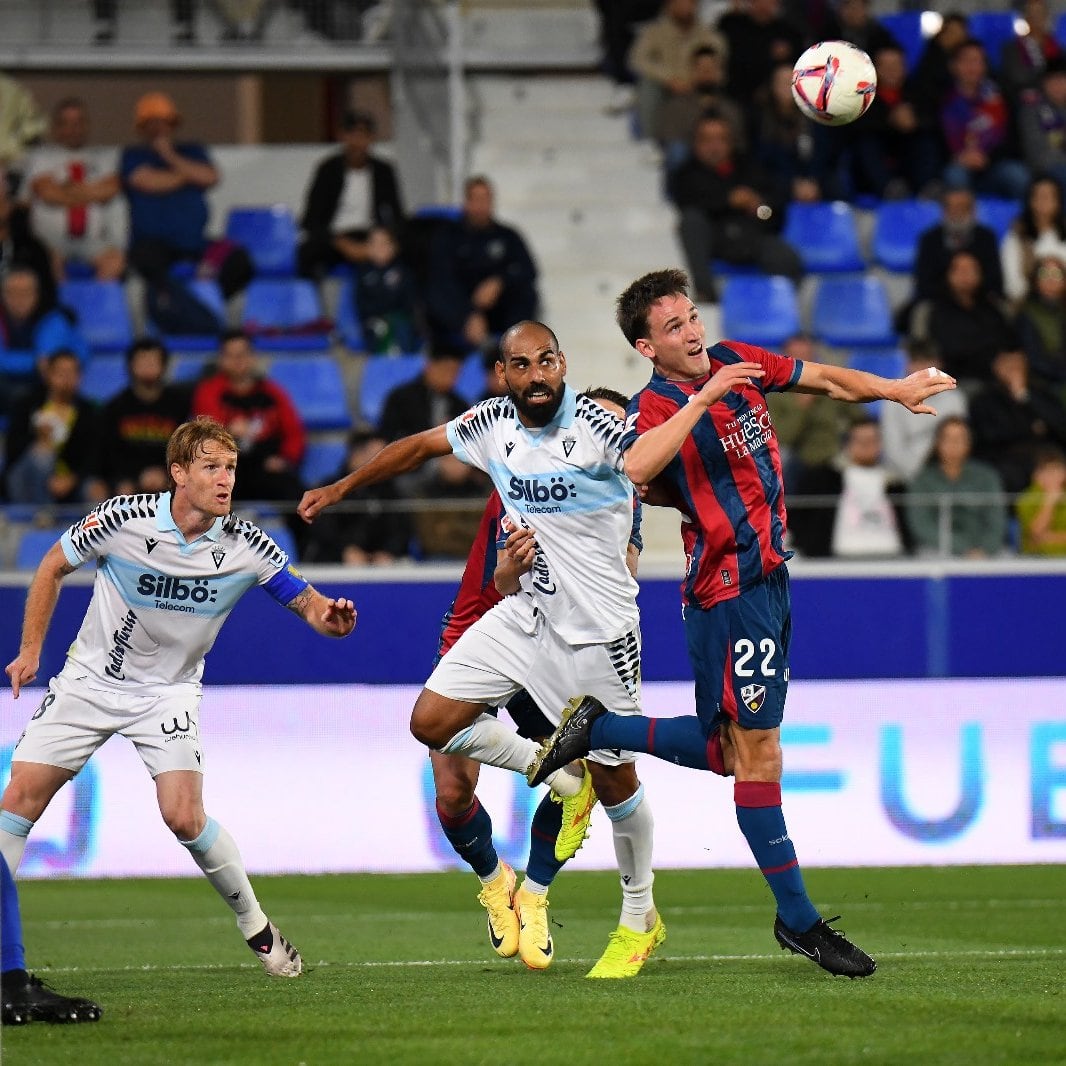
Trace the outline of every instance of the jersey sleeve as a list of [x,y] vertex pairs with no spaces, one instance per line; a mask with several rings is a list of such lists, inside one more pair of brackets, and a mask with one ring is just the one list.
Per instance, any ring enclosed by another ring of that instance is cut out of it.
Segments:
[[634,492],[633,503],[633,519],[631,531],[629,539],[629,543],[635,547],[639,553],[643,551],[643,543],[641,530],[642,520],[642,503]]
[[764,392],[783,391],[792,388],[798,381],[803,368],[803,361],[780,355],[759,347],[731,340],[725,345],[737,354],[742,360],[761,364],[765,373],[759,384]]
[[490,398],[479,403],[446,424],[446,433],[454,454],[463,462],[483,471],[488,471],[494,424],[501,418],[503,404],[499,398]]
[[79,567],[91,561],[106,556],[117,535],[126,521],[141,514],[139,503],[144,497],[127,497],[113,497],[100,504],[64,532],[60,538],[60,544],[68,563],[74,567]]
[[251,523],[244,522],[240,531],[246,549],[251,555],[257,581],[277,603],[285,606],[308,586],[308,582],[290,562],[287,553],[264,531]]
[[637,394],[629,405],[623,433],[620,440],[620,451],[623,455],[636,441],[641,434],[669,419],[679,408],[669,400],[646,389]]

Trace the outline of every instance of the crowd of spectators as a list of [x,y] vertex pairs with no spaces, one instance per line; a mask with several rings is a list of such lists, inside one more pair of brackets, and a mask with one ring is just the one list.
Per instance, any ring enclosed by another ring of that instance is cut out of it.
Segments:
[[[1010,548],[1056,552],[1061,490],[1054,487],[1066,445],[1066,148],[1066,60],[1051,31],[1045,0],[1024,3],[1029,30],[992,56],[969,34],[965,16],[950,13],[911,69],[903,49],[862,0],[815,6],[746,0],[709,26],[695,0],[602,4],[607,69],[617,86],[611,109],[631,109],[635,132],[661,149],[664,194],[674,205],[696,297],[710,303],[721,297],[715,263],[741,265],[801,282],[804,258],[782,235],[791,204],[841,198],[857,202],[915,196],[937,199],[943,215],[918,241],[912,291],[894,321],[913,368],[935,365],[959,378],[961,389],[942,398],[941,420],[904,419],[891,406],[845,422],[836,406],[795,394],[772,397],[789,491],[833,501],[829,507],[794,507],[794,547],[808,555],[889,556],[915,551],[988,556]],[[0,198],[0,382],[7,425],[2,483],[6,500],[37,505],[90,502],[109,492],[158,490],[164,483],[162,446],[173,427],[191,414],[212,414],[241,442],[240,497],[291,507],[309,481],[302,472],[308,437],[298,408],[256,348],[257,333],[228,328],[232,307],[256,273],[252,257],[237,241],[210,236],[206,191],[224,178],[206,145],[182,134],[183,117],[172,98],[152,91],[136,102],[130,144],[117,152],[92,146],[89,111],[72,96],[55,105],[47,131],[19,93]],[[356,109],[340,116],[338,146],[309,173],[293,272],[320,287],[344,277],[367,360],[422,352],[422,371],[388,395],[376,424],[355,424],[337,476],[393,440],[444,421],[469,406],[455,386],[466,359],[484,359],[486,395],[499,387],[492,369],[498,336],[513,322],[537,315],[537,267],[522,233],[497,218],[491,179],[471,175],[459,206],[432,219],[409,217],[396,168],[375,150],[376,118]],[[414,553],[464,556],[487,483],[464,466],[440,461],[414,479],[375,493],[310,533],[294,521],[290,529],[305,559],[384,564]],[[79,383],[92,357],[60,286],[69,278],[141,281],[141,318],[153,332],[126,350],[127,384],[99,407],[81,395]],[[879,96],[862,122],[842,129],[821,128],[804,119],[790,98],[791,63],[808,43],[831,37],[847,39],[871,53],[879,74]],[[170,383],[171,359],[162,335],[209,336],[218,342],[197,377]],[[977,198],[990,193],[1019,200],[1019,214],[1002,239],[978,221]],[[193,277],[217,282],[222,312],[187,282]],[[801,334],[783,346],[798,359],[815,353],[816,339]],[[1011,497],[1028,500],[1009,523]],[[404,511],[411,498],[436,504]]]

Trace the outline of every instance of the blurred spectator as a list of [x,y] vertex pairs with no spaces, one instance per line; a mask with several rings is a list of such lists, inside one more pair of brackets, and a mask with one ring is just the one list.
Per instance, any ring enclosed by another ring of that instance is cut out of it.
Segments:
[[726,40],[728,48],[728,70],[726,84],[729,94],[752,116],[754,111],[752,104],[756,90],[768,82],[774,66],[780,63],[793,64],[805,45],[804,33],[782,16],[779,0],[740,0],[739,4],[725,13],[719,20],[717,27]]
[[83,365],[88,359],[88,347],[63,310],[42,306],[37,275],[27,267],[15,266],[4,275],[0,288],[0,351],[23,354],[23,359],[5,358],[5,370],[0,373],[0,414],[9,407],[21,392],[39,383],[39,373],[47,357],[59,350],[71,352]]
[[145,337],[133,343],[126,352],[128,386],[105,405],[100,416],[100,475],[108,483],[110,495],[163,492],[167,487],[166,444],[172,432],[189,417],[190,398],[187,390],[165,382],[170,353],[160,341]]
[[695,129],[691,155],[669,179],[669,195],[680,211],[680,236],[698,301],[716,302],[717,292],[712,273],[711,258],[738,264],[753,264],[766,273],[799,279],[804,271],[798,253],[778,235],[783,223],[783,204],[771,180],[751,158],[734,154],[730,127],[726,119],[710,116],[702,118]]
[[[189,45],[196,43],[195,21],[197,4],[195,0],[170,0],[170,14],[172,25],[172,44]],[[93,13],[95,24],[93,43],[99,45],[111,44],[116,37],[118,0],[92,0]]]
[[307,194],[302,221],[304,237],[297,256],[300,275],[312,278],[321,277],[339,264],[365,262],[369,256],[367,238],[372,225],[385,225],[396,231],[404,224],[404,213],[398,181],[392,165],[371,153],[376,127],[373,117],[362,111],[347,111],[342,120],[342,150],[324,159],[317,167]]
[[98,434],[96,411],[91,402],[80,395],[81,372],[78,357],[72,352],[60,349],[49,355],[42,371],[43,384],[16,404],[12,412],[6,442],[5,482],[8,499],[12,502],[41,505],[80,502],[97,503],[107,497],[106,486],[95,477]]
[[941,108],[941,127],[950,158],[942,176],[948,186],[969,188],[979,195],[1019,198],[1023,195],[1029,177],[1025,165],[1009,155],[1011,144],[1011,115],[1007,102],[999,88],[989,76],[985,50],[978,41],[970,39],[960,44],[952,54],[950,66],[953,82]]
[[[664,165],[668,171],[673,170],[687,155],[695,127],[699,119],[708,112],[715,112],[728,120],[732,128],[735,144],[742,152],[746,142],[745,119],[741,109],[724,93],[723,61],[714,47],[704,46],[693,51],[690,63],[690,85],[687,91],[670,94],[661,102],[652,131],[654,137],[664,149]],[[789,105],[796,111],[790,96]]]
[[40,303],[43,308],[49,309],[55,306],[57,289],[50,256],[45,246],[30,232],[27,212],[15,204],[6,182],[0,173],[0,278],[17,266],[31,270],[37,278]]
[[907,501],[906,518],[915,548],[919,553],[974,558],[991,557],[1003,551],[1007,522],[1001,479],[992,467],[971,457],[972,439],[968,422],[962,417],[937,418],[933,453],[929,461],[910,482]]
[[1044,447],[1037,451],[1031,482],[1016,503],[1016,513],[1019,519],[1021,538],[1021,553],[1027,555],[1066,556],[1066,455],[1057,447]]
[[[387,481],[350,493],[345,502],[357,505],[354,511],[332,509],[317,518],[312,529],[306,561],[352,565],[389,565],[407,556],[412,533],[411,520],[406,512],[391,509],[401,498],[393,481]],[[382,450],[387,442],[374,431],[356,430],[349,437],[347,458],[338,471],[327,479],[327,483],[338,480],[366,463]]]
[[424,343],[419,327],[419,312],[415,279],[411,269],[402,257],[395,237],[386,226],[374,226],[370,231],[367,242],[368,259],[357,266],[357,280],[354,291],[357,312],[363,328],[368,352],[374,354],[414,353],[421,350]]
[[1048,444],[1066,448],[1066,408],[1055,392],[1030,380],[1028,360],[1024,351],[1013,349],[997,353],[992,365],[995,380],[974,396],[970,403],[970,422],[974,433],[975,455],[997,468],[1007,492],[1020,492],[1029,484],[1039,449]]
[[659,16],[641,27],[637,33],[629,57],[629,66],[637,79],[637,104],[640,133],[645,137],[655,136],[662,107],[670,98],[690,94],[693,88],[691,59],[697,49],[711,47],[720,56],[724,51],[724,41],[721,35],[699,21],[697,0],[663,0]]
[[910,317],[910,338],[931,342],[940,354],[944,371],[964,383],[987,382],[991,377],[991,364],[996,353],[1016,344],[1016,336],[1003,302],[986,288],[978,259],[971,252],[960,251],[951,256],[946,273],[946,290],[943,294],[917,303]]
[[1001,244],[1001,256],[1006,296],[1016,305],[1026,297],[1030,277],[1036,261],[1041,256],[1055,256],[1066,261],[1066,214],[1063,209],[1063,195],[1057,182],[1050,177],[1037,177],[1029,184],[1021,213],[1012,225]]
[[[967,400],[964,390],[956,389],[930,397],[925,403],[936,410],[938,418],[917,417],[901,405],[892,403],[883,404],[880,416],[882,436],[882,454],[886,467],[899,481],[909,482],[930,459],[937,427],[946,417],[966,418]],[[931,368],[942,369],[939,355],[931,344],[919,341],[912,341],[907,344],[907,361],[903,376]]]
[[506,329],[517,322],[535,317],[537,306],[536,267],[525,241],[517,230],[494,219],[494,190],[486,177],[471,177],[465,182],[463,211],[460,220],[442,222],[433,235],[427,295],[431,332],[437,340],[451,345],[491,348]]
[[1058,390],[1061,397],[1066,381],[1066,262],[1056,256],[1042,256],[1037,259],[1031,275],[1028,295],[1021,307],[1015,321],[1021,345],[1027,355],[1034,380]]
[[262,373],[247,334],[240,330],[228,330],[221,337],[216,373],[200,382],[193,393],[191,416],[209,415],[221,423],[236,439],[239,447],[237,499],[298,501],[304,489],[297,472],[305,450],[305,431],[297,411],[287,392]]
[[965,14],[955,11],[944,14],[940,28],[935,35],[926,42],[918,61],[910,76],[911,85],[923,125],[934,124],[939,128],[941,106],[952,86],[953,80],[950,67],[952,54],[958,46],[969,38],[968,24]]
[[[864,51],[872,57],[883,48],[899,48],[899,43],[893,34],[874,17],[870,9],[869,0],[838,0],[836,11],[839,22],[839,30],[833,37],[847,41]],[[880,79],[877,90],[880,91]]]
[[115,201],[121,191],[114,150],[88,147],[89,118],[85,102],[75,97],[66,97],[53,107],[51,129],[52,143],[35,149],[28,159],[26,181],[31,198],[31,221],[34,233],[51,250],[53,271],[56,277],[64,277],[69,261],[89,265],[98,280],[120,280],[125,270],[125,256],[116,232]]
[[[809,470],[826,466],[838,454],[847,414],[840,404],[823,395],[788,390],[768,393],[766,399],[775,430],[781,458],[785,487],[790,496],[796,493]],[[782,355],[798,360],[819,359],[813,338],[803,334],[790,337],[782,347]]]
[[1003,283],[999,248],[995,232],[977,221],[975,196],[968,189],[948,189],[942,195],[943,218],[941,222],[921,234],[915,260],[915,299],[928,299],[945,293],[948,267],[952,257],[959,252],[969,252],[978,260],[986,289],[993,294],[1003,295]]
[[868,417],[856,420],[847,428],[843,453],[833,463],[807,470],[799,484],[800,495],[837,497],[835,507],[796,508],[791,511],[790,523],[795,544],[804,555],[815,557],[832,556],[850,558],[891,557],[901,554],[904,546],[892,477],[881,461],[881,434],[877,420]]
[[923,124],[912,93],[906,82],[905,55],[898,45],[890,44],[878,49],[873,55],[877,76],[877,92],[862,121],[841,127],[820,127],[816,132],[816,143],[820,160],[819,172],[829,171],[821,181],[832,197],[851,199],[858,193],[872,194],[880,198],[896,199],[928,194],[934,189],[942,164],[939,129],[931,123]]
[[[431,558],[467,558],[481,519],[486,492],[490,486],[482,474],[462,462],[453,454],[449,453],[435,462],[430,476],[419,493],[421,497],[432,502],[430,507],[417,510],[415,514],[415,531],[424,555]],[[455,506],[446,506],[451,501]]]
[[1023,0],[1020,12],[1028,28],[1025,34],[1013,37],[1004,45],[999,66],[999,79],[1010,100],[1017,102],[1024,90],[1035,88],[1049,63],[1059,60],[1063,55],[1061,46],[1055,38],[1049,9],[1046,0]]
[[814,148],[816,131],[813,123],[796,107],[791,90],[792,65],[786,62],[775,65],[768,83],[758,90],[753,128],[753,156],[776,185],[776,197],[781,202],[790,201],[813,202],[822,198],[822,191],[815,172]]
[[208,241],[205,235],[209,212],[205,192],[219,182],[220,176],[205,147],[197,142],[174,142],[174,135],[182,119],[173,101],[163,93],[151,92],[138,99],[135,112],[135,126],[142,143],[124,148],[120,161],[120,174],[129,205],[130,239],[129,262],[144,278],[148,287],[148,311],[153,321],[167,333],[204,333],[217,328],[216,316],[170,274],[177,263],[188,263],[200,276],[215,277],[226,299],[246,287],[252,276],[252,263],[245,249],[227,240]]
[[[21,162],[27,149],[39,141],[47,127],[47,122],[29,91],[8,75],[0,72],[0,171],[6,171],[9,178],[21,173]],[[16,191],[12,184],[11,192]]]
[[1054,177],[1062,190],[1066,190],[1066,57],[1060,56],[1049,60],[1041,75],[1038,87],[1024,91],[1017,115],[1022,153],[1025,162],[1033,174],[1049,174]]
[[603,50],[603,69],[615,88],[608,108],[609,112],[618,113],[629,109],[634,105],[633,74],[628,65],[628,58],[638,25],[654,18],[660,9],[661,0],[595,0],[600,22],[600,38]]

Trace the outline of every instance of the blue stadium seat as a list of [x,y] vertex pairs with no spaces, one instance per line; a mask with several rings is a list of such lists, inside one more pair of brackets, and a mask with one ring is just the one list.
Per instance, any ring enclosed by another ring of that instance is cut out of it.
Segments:
[[903,49],[906,57],[906,68],[909,73],[913,71],[924,49],[926,41],[922,32],[921,21],[922,11],[912,11],[894,12],[877,15],[877,21],[892,33]]
[[895,378],[902,377],[906,371],[907,357],[901,349],[894,347],[856,349],[848,353],[846,362],[849,367],[886,377]]
[[1016,36],[1015,20],[1018,16],[1012,11],[986,11],[969,11],[966,16],[970,37],[975,38],[984,46],[991,71],[999,70],[1004,46]]
[[235,207],[228,212],[225,234],[227,238],[244,246],[252,260],[256,275],[260,277],[292,277],[296,271],[296,257],[298,238],[298,227],[291,211],[286,205],[276,204],[271,206]]
[[729,277],[725,280],[722,291],[721,312],[722,333],[724,337],[763,346],[777,346],[800,330],[800,320],[795,288],[787,277],[757,275]]
[[722,278],[734,276],[749,276],[763,273],[756,264],[732,263],[723,260],[713,259],[710,264],[712,276],[716,278]]
[[464,400],[471,405],[486,397],[486,381],[485,356],[479,351],[466,356],[455,385],[455,392]]
[[910,273],[913,269],[920,237],[923,232],[939,222],[941,215],[940,206],[934,201],[912,199],[882,202],[876,209],[872,245],[873,258],[876,263],[893,272]]
[[361,421],[372,427],[379,426],[386,398],[393,389],[414,379],[420,374],[424,363],[424,357],[420,354],[395,356],[378,356],[369,358],[366,362],[359,390],[358,412]]
[[316,289],[312,282],[302,279],[254,279],[247,289],[242,321],[243,327],[253,335],[256,347],[265,351],[325,351],[329,346],[330,325],[324,316]]
[[[204,305],[214,312],[220,323],[226,323],[226,311],[225,300],[217,281],[210,279],[192,278],[184,284]],[[214,351],[218,344],[218,336],[213,334],[162,334],[153,327],[153,332],[158,333],[171,352],[199,352]]]
[[190,383],[201,377],[210,360],[205,356],[189,352],[188,356],[182,355],[171,362],[169,378],[173,383]]
[[896,342],[888,294],[882,281],[874,275],[842,278],[824,278],[820,280],[812,308],[812,332],[827,344],[838,347],[891,345]]
[[306,485],[313,486],[321,484],[335,475],[345,461],[348,453],[348,446],[346,440],[309,440],[300,469],[300,475]]
[[79,331],[93,353],[112,353],[124,351],[133,340],[133,328],[123,284],[116,281],[64,281],[59,288],[59,302],[75,314]]
[[83,370],[81,388],[81,392],[87,397],[101,404],[105,403],[125,388],[128,383],[125,360],[122,356],[111,355],[98,355],[89,360]]
[[37,361],[37,355],[31,350],[13,349],[15,350],[0,349],[0,375],[21,379],[34,378]]
[[788,206],[785,226],[782,236],[799,254],[806,269],[813,273],[852,272],[864,270],[865,263],[860,246],[854,211],[848,203],[840,201],[825,203],[792,203]]
[[1007,199],[988,197],[978,197],[976,201],[976,216],[979,222],[991,228],[995,233],[998,240],[1002,240],[1011,225],[1021,212],[1023,206],[1020,201]]
[[1060,45],[1066,46],[1066,11],[1059,15],[1055,21],[1055,38]]
[[343,343],[351,350],[361,352],[366,350],[364,335],[355,300],[355,289],[357,281],[348,270],[338,290],[336,318],[337,329]]
[[299,412],[306,428],[310,430],[325,430],[348,429],[352,422],[347,405],[345,387],[338,363],[329,355],[311,355],[313,356],[277,357],[271,363],[268,376],[288,392]]
[[15,563],[15,568],[22,570],[34,570],[51,548],[66,530],[67,525],[54,528],[46,529],[31,529],[23,534],[16,550]]
[[458,220],[462,215],[462,206],[447,204],[425,204],[415,209],[413,214],[415,218],[431,219]]
[[263,531],[288,555],[290,562],[299,562],[299,557],[295,540],[291,531],[285,525],[272,524],[262,526]]

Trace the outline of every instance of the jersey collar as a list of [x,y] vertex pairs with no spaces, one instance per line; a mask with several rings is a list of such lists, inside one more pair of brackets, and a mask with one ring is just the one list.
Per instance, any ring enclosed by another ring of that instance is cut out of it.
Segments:
[[[171,495],[169,491],[161,494],[158,501],[156,520],[157,529],[163,532],[172,532],[177,534],[178,538],[184,541],[184,537],[173,519],[171,508]],[[220,517],[216,519],[206,532],[195,540],[206,539],[217,542],[221,537],[224,518]]]

